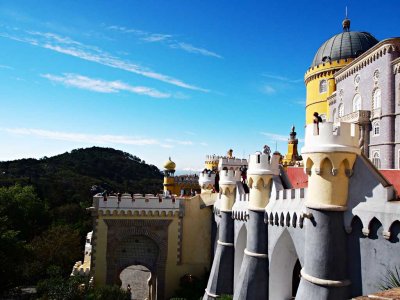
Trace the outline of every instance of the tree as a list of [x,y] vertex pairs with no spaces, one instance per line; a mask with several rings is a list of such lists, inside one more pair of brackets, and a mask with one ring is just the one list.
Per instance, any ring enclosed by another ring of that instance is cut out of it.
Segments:
[[78,230],[72,229],[66,225],[59,225],[52,227],[33,239],[30,245],[36,262],[40,262],[40,264],[34,267],[38,269],[31,271],[34,273],[40,273],[36,275],[43,274],[47,267],[51,265],[58,266],[62,271],[63,276],[69,274],[74,263],[82,256],[80,244],[80,235]]
[[18,231],[10,230],[7,226],[8,221],[6,216],[4,216],[1,208],[0,211],[0,215],[2,215],[0,218],[0,285],[0,295],[10,288],[14,287],[15,285],[19,284],[20,280],[21,274],[25,249],[24,248],[24,244],[18,237]]

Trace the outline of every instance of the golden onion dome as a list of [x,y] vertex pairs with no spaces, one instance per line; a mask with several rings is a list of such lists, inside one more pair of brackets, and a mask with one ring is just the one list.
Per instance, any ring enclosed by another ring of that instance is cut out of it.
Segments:
[[175,170],[176,164],[172,161],[170,157],[169,158],[164,164],[164,169],[169,170]]

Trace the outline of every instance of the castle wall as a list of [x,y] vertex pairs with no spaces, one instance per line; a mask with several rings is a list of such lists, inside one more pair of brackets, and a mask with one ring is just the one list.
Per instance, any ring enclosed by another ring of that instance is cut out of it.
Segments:
[[[353,100],[356,94],[361,95],[361,110],[371,111],[371,119],[372,125],[368,130],[367,134],[369,141],[369,154],[370,160],[376,152],[380,154],[380,169],[391,169],[397,167],[396,159],[398,155],[399,146],[394,143],[399,142],[397,130],[400,122],[396,113],[396,85],[392,62],[400,55],[399,49],[395,50],[391,48],[391,44],[395,45],[399,41],[393,40],[381,42],[382,47],[378,47],[368,55],[358,60],[359,64],[352,64],[348,67],[343,68],[336,77],[337,88],[336,97],[336,102],[332,104],[329,108],[331,115],[334,109],[338,115],[339,107],[340,103],[344,105],[344,116],[353,113]],[[373,98],[374,92],[379,88],[381,92],[381,108],[374,109],[373,104]],[[380,129],[378,135],[374,134],[373,125],[379,120]],[[358,83],[355,78],[359,78]]]
[[394,168],[399,169],[400,169],[400,115],[400,62],[398,62],[395,74],[394,87],[394,91],[395,113],[395,137],[394,139],[396,143],[395,146],[395,159]]
[[[111,196],[106,200],[101,196],[94,197],[95,220],[93,265],[94,279],[96,285],[111,284],[119,284],[119,275],[121,266],[125,268],[125,264],[143,264],[151,270],[157,278],[158,297],[164,299],[172,296],[179,287],[180,278],[187,273],[200,278],[204,275],[204,270],[210,266],[210,252],[203,250],[211,248],[211,210],[207,208],[200,209],[202,203],[199,195],[193,198],[161,198],[150,195],[144,197],[135,194],[133,198],[127,195],[123,195],[119,198]],[[154,241],[157,245],[159,254],[157,260],[156,265],[152,265],[151,260],[128,256],[130,252],[122,257],[119,253],[121,243],[127,242],[135,236],[144,236]]]

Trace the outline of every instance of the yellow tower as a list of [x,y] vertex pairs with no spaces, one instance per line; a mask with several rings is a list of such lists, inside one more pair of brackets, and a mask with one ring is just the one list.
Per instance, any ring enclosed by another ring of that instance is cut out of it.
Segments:
[[205,169],[215,171],[218,169],[219,158],[220,160],[221,156],[212,155],[208,155],[206,156],[205,165]]
[[295,126],[292,126],[292,129],[290,133],[290,137],[288,141],[288,150],[282,161],[283,166],[285,167],[290,166],[294,166],[296,162],[301,160],[301,157],[299,156],[297,147],[298,145],[298,140],[296,137]]
[[305,74],[306,96],[306,124],[313,123],[313,113],[317,112],[328,120],[329,116],[329,108],[328,99],[336,90],[336,86],[334,78],[335,73],[342,68],[347,65],[364,52],[378,43],[377,39],[367,32],[350,31],[350,20],[346,18],[342,24],[343,28],[343,32],[332,37],[322,44],[315,56],[311,66]]
[[163,184],[164,188],[164,192],[168,192],[171,194],[177,194],[177,192],[175,189],[175,178],[174,176],[176,164],[172,161],[170,157],[169,158],[165,163],[164,166],[164,180]]

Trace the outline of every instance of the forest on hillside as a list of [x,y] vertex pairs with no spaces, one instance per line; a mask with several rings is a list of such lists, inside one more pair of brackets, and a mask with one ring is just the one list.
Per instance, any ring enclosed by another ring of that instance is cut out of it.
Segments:
[[55,272],[60,278],[69,276],[74,262],[83,259],[83,245],[86,234],[92,227],[92,219],[85,209],[91,205],[93,194],[104,191],[113,192],[144,193],[159,193],[162,189],[162,174],[158,168],[153,165],[149,165],[139,158],[128,153],[109,148],[92,147],[84,149],[77,149],[57,156],[38,159],[28,159],[0,162],[0,296],[20,286],[34,285],[45,286],[46,280],[53,280]]

